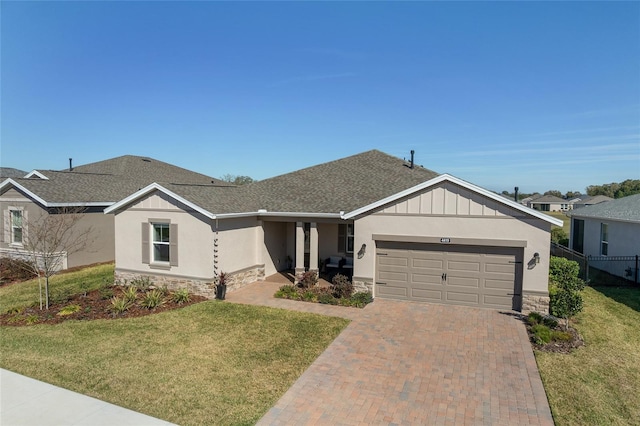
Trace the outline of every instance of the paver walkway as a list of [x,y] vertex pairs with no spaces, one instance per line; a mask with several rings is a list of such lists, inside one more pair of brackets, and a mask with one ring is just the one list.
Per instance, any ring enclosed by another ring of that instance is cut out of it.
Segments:
[[279,284],[260,282],[228,295],[230,301],[294,309],[350,318],[352,322],[317,360],[303,374],[258,424],[263,425],[315,424],[342,425],[383,424],[388,425],[414,424],[553,425],[550,409],[524,325],[510,313],[484,309],[383,300],[379,299],[362,310],[276,299],[271,298]]

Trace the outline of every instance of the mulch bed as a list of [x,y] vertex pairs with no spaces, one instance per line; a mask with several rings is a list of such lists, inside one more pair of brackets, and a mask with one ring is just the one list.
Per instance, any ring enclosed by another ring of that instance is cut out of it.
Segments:
[[[87,320],[110,319],[139,317],[158,313],[180,308],[204,301],[209,300],[203,296],[190,295],[190,301],[178,304],[172,300],[171,293],[166,297],[164,304],[154,309],[148,309],[135,302],[125,313],[115,315],[112,311],[111,296],[105,297],[102,290],[94,290],[86,294],[82,293],[70,296],[66,301],[50,303],[49,309],[40,310],[39,305],[25,308],[17,312],[11,312],[0,315],[0,326],[21,326],[37,324],[56,324],[70,320]],[[80,305],[80,310],[74,313],[62,316],[58,314],[61,309],[70,305]],[[113,291],[113,296],[121,297],[124,290],[122,286],[114,286],[109,288]],[[139,291],[138,300],[143,296]]]
[[[580,347],[585,345],[583,338],[574,328],[570,327],[566,331],[571,334],[572,338],[567,341],[552,341],[546,344],[541,345],[536,343],[532,332],[531,331],[531,326],[527,323],[527,330],[529,337],[529,339],[534,349],[545,352],[562,353],[568,354]],[[558,330],[565,331],[564,329],[559,326]]]

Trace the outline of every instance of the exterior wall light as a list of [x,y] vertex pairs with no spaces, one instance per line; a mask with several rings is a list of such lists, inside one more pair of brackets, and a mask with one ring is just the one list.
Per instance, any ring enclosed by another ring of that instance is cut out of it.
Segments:
[[364,255],[366,251],[366,244],[362,244],[361,248],[360,249],[357,254],[358,259],[361,259]]
[[534,253],[533,257],[535,261],[536,264],[539,264],[540,262],[540,255],[537,251],[536,253]]

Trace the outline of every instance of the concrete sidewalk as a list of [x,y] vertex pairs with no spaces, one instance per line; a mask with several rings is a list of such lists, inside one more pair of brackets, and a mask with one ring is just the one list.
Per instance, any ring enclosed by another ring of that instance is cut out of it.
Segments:
[[55,426],[59,425],[70,426],[82,425],[93,426],[105,425],[134,426],[167,426],[173,424],[168,422],[111,404],[74,392],[51,385],[4,369],[0,369],[0,425],[5,426],[31,425],[36,426]]

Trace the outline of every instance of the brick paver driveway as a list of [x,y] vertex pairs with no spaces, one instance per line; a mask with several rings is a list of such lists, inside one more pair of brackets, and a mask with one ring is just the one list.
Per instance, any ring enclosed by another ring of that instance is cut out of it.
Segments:
[[553,424],[549,407],[524,326],[510,314],[492,310],[383,300],[378,299],[354,317],[352,322],[260,421],[261,425],[317,424],[338,425],[381,424],[479,424],[484,425]]

